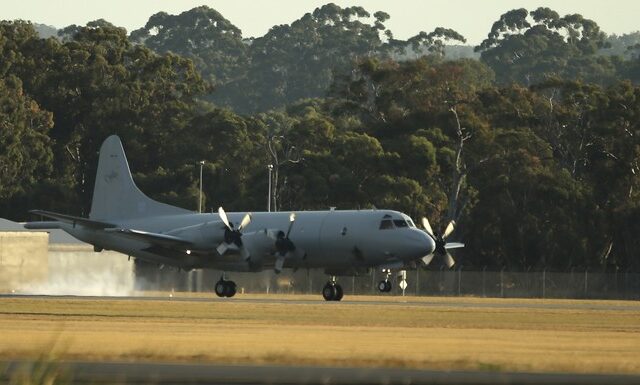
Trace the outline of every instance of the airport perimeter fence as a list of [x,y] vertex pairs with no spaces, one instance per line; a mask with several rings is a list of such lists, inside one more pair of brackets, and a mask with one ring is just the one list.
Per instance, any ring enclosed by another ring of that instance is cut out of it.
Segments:
[[[454,270],[407,270],[405,296],[461,296],[519,298],[611,299],[621,299],[640,300],[640,273],[626,271],[606,273],[575,269],[569,272],[529,271],[524,272],[496,271],[465,271],[462,267]],[[227,278],[236,281],[239,290],[248,293],[268,293],[319,294],[329,278],[320,270],[301,270],[294,272],[284,272],[278,275],[270,271],[259,273],[228,273]],[[401,278],[396,274],[390,277],[393,287],[391,293],[380,293],[377,288],[378,282],[386,277],[379,269],[367,274],[355,277],[336,277],[346,295],[403,295],[399,284]],[[222,273],[209,270],[188,273],[181,289],[189,291],[213,291],[214,285]]]

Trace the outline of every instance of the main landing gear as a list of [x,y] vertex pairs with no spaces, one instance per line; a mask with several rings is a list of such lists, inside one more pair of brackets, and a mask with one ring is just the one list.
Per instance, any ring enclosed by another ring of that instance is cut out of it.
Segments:
[[223,275],[220,279],[215,285],[215,292],[218,297],[233,297],[236,293],[236,283],[232,281],[225,280]]
[[322,292],[323,296],[326,301],[340,301],[343,297],[343,292],[342,288],[336,281],[335,277],[332,277],[323,288]]
[[390,269],[383,269],[383,273],[387,273],[385,279],[379,282],[378,285],[378,290],[381,292],[390,292],[392,288],[392,285],[390,280],[388,279],[390,278],[392,273]]

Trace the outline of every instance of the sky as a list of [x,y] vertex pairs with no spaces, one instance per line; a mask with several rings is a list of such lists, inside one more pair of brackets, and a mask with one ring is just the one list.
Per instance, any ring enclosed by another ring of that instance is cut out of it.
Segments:
[[640,0],[613,0],[609,2],[598,0],[466,0],[391,0],[270,0],[96,0],[5,0],[0,8],[0,20],[24,19],[60,28],[73,24],[83,25],[90,21],[101,18],[130,31],[142,27],[150,16],[160,11],[177,14],[197,6],[206,5],[215,9],[243,31],[243,37],[256,37],[264,35],[273,25],[288,24],[321,5],[332,2],[342,6],[361,5],[371,13],[382,9],[392,17],[384,24],[400,39],[406,39],[422,31],[430,32],[436,27],[452,28],[467,38],[469,44],[478,44],[483,40],[501,14],[511,9],[524,8],[531,10],[541,6],[552,8],[562,15],[569,13],[578,13],[597,22],[603,31],[609,34],[622,34],[640,30]]

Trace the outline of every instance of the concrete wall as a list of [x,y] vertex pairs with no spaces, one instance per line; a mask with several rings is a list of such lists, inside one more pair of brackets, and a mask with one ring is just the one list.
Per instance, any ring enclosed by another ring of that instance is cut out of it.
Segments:
[[47,255],[49,238],[47,232],[0,232],[0,292],[20,292],[36,286],[44,284],[48,281],[49,267]]
[[129,261],[126,255],[110,251],[94,252],[92,246],[83,243],[69,244],[49,243],[49,234],[45,232],[11,231],[0,231],[0,293],[42,294],[55,295],[130,295],[134,289],[133,261]]

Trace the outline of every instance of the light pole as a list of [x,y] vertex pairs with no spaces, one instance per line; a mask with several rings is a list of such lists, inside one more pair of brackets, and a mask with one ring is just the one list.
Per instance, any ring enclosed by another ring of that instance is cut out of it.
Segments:
[[271,164],[267,165],[268,171],[268,198],[267,211],[269,212],[271,211],[271,207],[272,181],[272,174],[273,166],[274,165]]
[[200,177],[199,196],[199,201],[198,212],[201,213],[202,211],[202,199],[203,179],[203,167],[205,163],[205,161],[203,160],[199,162],[200,166]]

